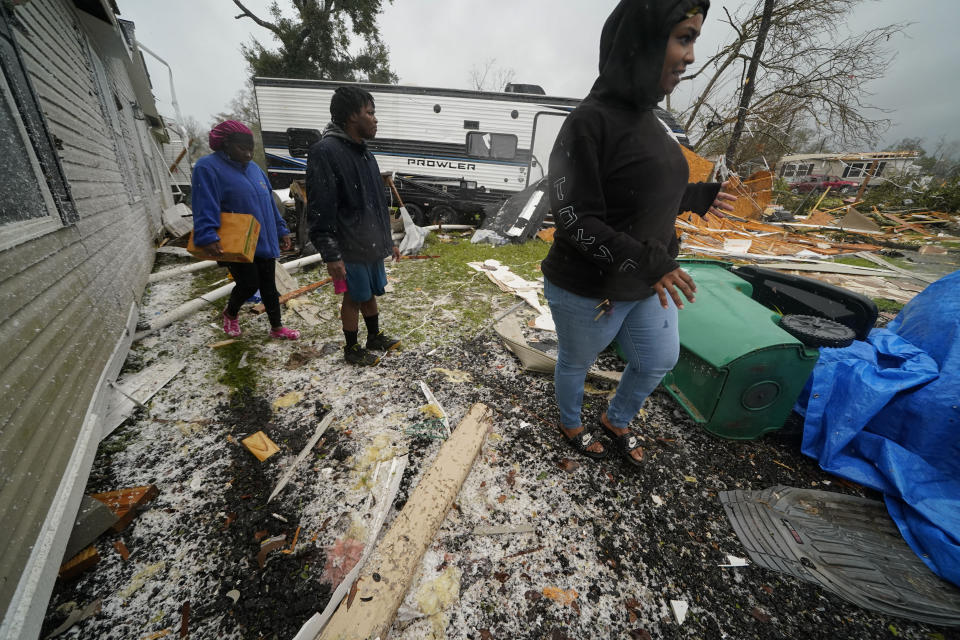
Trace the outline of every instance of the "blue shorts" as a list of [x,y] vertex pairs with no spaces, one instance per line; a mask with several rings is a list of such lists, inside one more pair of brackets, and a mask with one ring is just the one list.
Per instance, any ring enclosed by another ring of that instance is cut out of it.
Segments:
[[384,294],[387,279],[383,259],[368,263],[357,263],[345,262],[347,289],[352,300],[358,303],[366,302],[374,296],[380,296]]

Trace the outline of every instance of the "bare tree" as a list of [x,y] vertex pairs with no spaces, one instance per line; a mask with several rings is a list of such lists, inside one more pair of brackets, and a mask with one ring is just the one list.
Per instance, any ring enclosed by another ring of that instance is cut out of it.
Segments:
[[469,76],[469,81],[472,88],[479,91],[502,91],[508,83],[512,82],[515,76],[515,70],[511,68],[496,67],[496,58],[489,58],[480,65],[475,65],[470,69]]
[[210,153],[210,149],[208,143],[208,136],[209,128],[201,124],[197,119],[192,116],[186,116],[181,124],[186,133],[186,136],[189,141],[189,151],[191,159],[195,160],[202,156]]
[[706,82],[691,106],[682,113],[696,148],[715,147],[718,140],[725,140],[728,164],[734,166],[743,158],[739,148],[743,134],[789,142],[797,130],[812,128],[827,135],[838,145],[873,142],[890,126],[884,111],[868,104],[870,82],[881,77],[894,57],[887,44],[891,37],[902,33],[907,25],[893,24],[846,36],[845,22],[850,13],[868,0],[758,0],[733,16],[727,10],[725,21],[733,30],[734,37],[686,80],[701,77]]

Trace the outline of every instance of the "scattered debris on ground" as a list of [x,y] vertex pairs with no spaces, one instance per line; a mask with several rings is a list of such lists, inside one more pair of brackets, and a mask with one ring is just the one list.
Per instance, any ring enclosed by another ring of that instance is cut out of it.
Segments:
[[[222,339],[216,305],[207,305],[135,343],[119,383],[161,362],[176,360],[185,365],[100,445],[86,494],[155,485],[159,492],[124,530],[102,534],[92,548],[100,563],[83,573],[59,580],[47,613],[43,635],[57,631],[64,637],[292,638],[333,600],[349,610],[367,610],[385,580],[374,555],[390,531],[405,526],[401,517],[474,404],[489,406],[489,423],[469,471],[422,543],[422,557],[409,566],[410,587],[394,593],[396,618],[387,629],[391,638],[850,638],[899,637],[914,640],[948,638],[950,630],[863,609],[808,581],[751,563],[737,563],[750,555],[730,523],[718,495],[725,491],[762,491],[781,484],[873,498],[871,492],[829,476],[799,451],[796,437],[778,432],[753,442],[720,441],[696,426],[666,393],[654,392],[634,426],[644,435],[645,463],[636,469],[617,459],[572,458],[558,434],[551,376],[528,371],[492,328],[491,320],[510,310],[527,348],[548,354],[552,345],[528,322],[541,314],[506,290],[466,264],[494,259],[525,282],[535,282],[547,245],[539,239],[496,247],[470,244],[467,235],[431,234],[423,251],[439,258],[388,264],[393,291],[381,300],[381,321],[386,331],[403,339],[404,349],[386,354],[377,367],[351,368],[343,362],[336,297],[315,265],[295,276],[305,299],[323,320],[311,325],[286,304],[284,321],[304,332],[299,343],[269,341],[265,316],[243,311],[243,337],[213,350],[207,346]],[[207,291],[226,271],[217,267],[154,282],[145,295],[141,320],[144,324]],[[596,424],[615,382],[596,377],[584,402],[584,423]],[[614,372],[623,365],[612,351],[601,356],[599,370]],[[158,255],[158,270],[183,263],[176,254]],[[353,571],[360,578],[335,599],[335,591]],[[254,450],[274,450],[261,460]]]

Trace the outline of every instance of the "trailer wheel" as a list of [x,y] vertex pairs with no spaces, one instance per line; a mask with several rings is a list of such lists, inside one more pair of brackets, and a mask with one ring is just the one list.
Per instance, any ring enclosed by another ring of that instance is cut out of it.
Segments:
[[405,208],[415,224],[418,226],[425,226],[429,223],[425,216],[421,207],[415,204],[405,204]]
[[456,222],[457,214],[456,210],[452,207],[448,205],[436,205],[431,210],[431,218],[434,224],[452,224]]
[[848,346],[855,340],[855,334],[853,330],[840,323],[820,317],[807,315],[787,315],[780,318],[780,327],[793,336],[806,346],[813,347],[823,347],[840,348]]

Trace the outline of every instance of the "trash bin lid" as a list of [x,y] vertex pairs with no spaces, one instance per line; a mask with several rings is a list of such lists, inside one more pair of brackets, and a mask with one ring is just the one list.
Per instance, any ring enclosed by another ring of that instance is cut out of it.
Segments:
[[686,303],[679,313],[679,328],[681,345],[714,367],[720,368],[748,353],[756,350],[786,346],[802,348],[802,344],[778,326],[779,314],[751,299],[752,285],[728,270],[726,263],[705,261],[680,261],[681,266],[692,276],[697,287],[695,303]]

